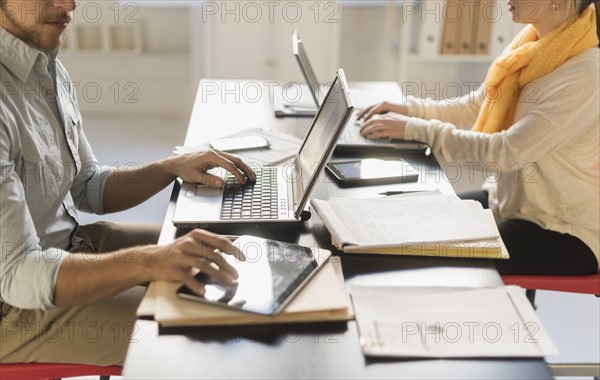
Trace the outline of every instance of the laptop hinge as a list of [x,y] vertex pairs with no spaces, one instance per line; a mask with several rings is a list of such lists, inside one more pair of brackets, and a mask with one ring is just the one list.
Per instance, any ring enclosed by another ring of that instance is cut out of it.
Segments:
[[293,163],[293,168],[292,166],[290,175],[288,176],[288,180],[293,181],[292,192],[293,190],[293,199],[294,203],[293,208],[294,217],[299,220],[303,211],[303,207],[300,207],[300,203],[302,202],[302,179],[301,174],[299,170],[299,163],[297,157]]

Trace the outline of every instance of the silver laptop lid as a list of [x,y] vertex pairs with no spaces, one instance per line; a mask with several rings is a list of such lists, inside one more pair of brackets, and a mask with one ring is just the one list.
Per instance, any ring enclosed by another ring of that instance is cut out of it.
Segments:
[[309,88],[312,97],[318,109],[321,104],[319,98],[321,97],[320,88],[320,84],[317,79],[312,67],[309,61],[303,45],[298,33],[295,29],[292,36],[293,48],[293,53],[296,59],[305,80]]
[[343,69],[338,69],[336,77],[329,89],[306,137],[294,161],[294,172],[292,178],[294,182],[294,214],[298,219],[307,202],[319,176],[332,153],[341,134],[353,112],[353,104],[349,92]]

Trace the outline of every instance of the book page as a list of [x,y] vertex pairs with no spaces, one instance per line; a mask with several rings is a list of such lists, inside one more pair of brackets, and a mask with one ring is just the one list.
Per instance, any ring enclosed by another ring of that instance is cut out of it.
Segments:
[[[358,245],[366,247],[390,247],[428,242],[460,242],[498,239],[499,235],[496,225],[490,222],[482,207],[478,202],[461,200],[454,196],[438,195],[431,195],[424,197],[390,197],[370,199],[332,199],[328,202],[336,216],[338,221],[343,221],[342,229],[350,232],[343,233],[345,241],[338,243],[346,245]],[[337,231],[339,223],[326,226],[331,231]]]
[[[324,222],[332,236],[332,242],[334,246],[339,249],[343,249],[345,243],[353,240],[354,233],[352,228],[348,228],[333,209],[328,201],[313,198],[311,201],[311,205]],[[329,228],[329,226],[337,226],[334,228]]]

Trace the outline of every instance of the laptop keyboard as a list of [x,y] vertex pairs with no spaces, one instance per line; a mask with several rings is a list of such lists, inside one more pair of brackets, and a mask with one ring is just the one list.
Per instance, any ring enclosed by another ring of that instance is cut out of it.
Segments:
[[358,122],[350,122],[344,129],[339,139],[340,143],[361,144],[368,143],[366,144],[383,143],[389,143],[389,139],[380,139],[370,140],[360,134],[360,127],[362,124]]
[[347,143],[365,143],[369,141],[368,139],[359,134],[360,124],[350,122],[344,129],[340,137],[340,141]]
[[278,219],[278,208],[277,167],[271,167],[267,166],[255,170],[256,178],[256,183],[249,182],[244,185],[236,181],[234,176],[229,172],[226,177],[221,212],[221,220],[270,219]]

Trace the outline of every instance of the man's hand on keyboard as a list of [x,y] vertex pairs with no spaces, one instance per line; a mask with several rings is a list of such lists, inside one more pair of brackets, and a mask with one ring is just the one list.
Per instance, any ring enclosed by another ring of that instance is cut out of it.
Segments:
[[216,188],[222,188],[224,185],[223,179],[208,172],[211,168],[220,167],[232,173],[239,182],[244,184],[248,181],[254,182],[256,179],[255,172],[239,158],[227,153],[212,149],[206,152],[192,153],[171,158],[176,161],[174,164],[176,173],[183,181],[193,183],[201,183]]

